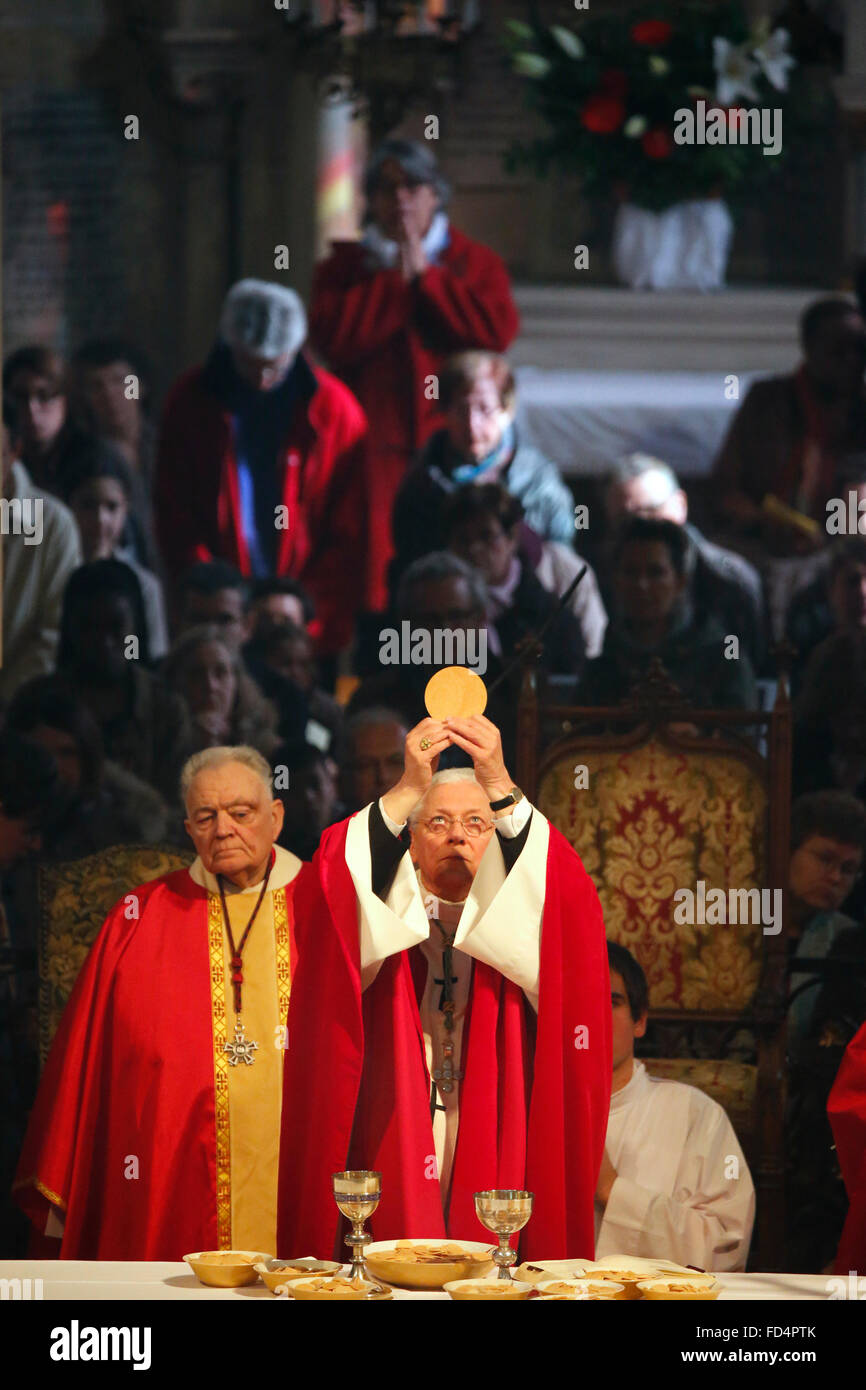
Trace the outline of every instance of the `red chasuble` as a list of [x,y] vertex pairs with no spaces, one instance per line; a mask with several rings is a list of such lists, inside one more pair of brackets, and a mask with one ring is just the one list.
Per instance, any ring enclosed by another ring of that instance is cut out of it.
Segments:
[[594,1196],[606,1135],[612,1070],[610,993],[604,925],[595,888],[577,856],[561,834],[550,826],[540,960],[538,1019],[520,987],[483,963],[475,960],[464,1034],[459,1129],[446,1224],[436,1175],[427,1068],[418,1002],[426,971],[413,962],[418,947],[387,958],[370,988],[361,993],[357,899],[344,854],[348,821],[326,831],[311,867],[295,894],[299,963],[292,994],[284,1078],[277,1248],[284,1257],[311,1254],[324,1258],[335,1250],[340,1219],[331,1192],[331,1174],[348,1166],[382,1171],[383,1198],[369,1225],[377,1239],[422,1237],[485,1238],[474,1211],[473,1192],[490,1188],[525,1188],[535,1193],[534,1213],[520,1240],[523,1259],[594,1256]]
[[[208,895],[183,869],[137,888],[138,916],[126,917],[130,896],[117,905],[104,924],[79,975],[47,1061],[19,1163],[14,1195],[41,1233],[51,1205],[66,1216],[60,1258],[178,1260],[187,1252],[229,1244],[231,1190],[227,1064],[221,1050],[233,1016],[223,988],[223,917],[208,911]],[[274,893],[274,917],[283,956],[286,995],[293,957],[291,938],[292,900],[298,878]]]
[[847,1274],[850,1270],[861,1271],[866,1267],[866,1023],[848,1044],[828,1101],[828,1115],[835,1139],[839,1161],[849,1199],[849,1209],[837,1254],[835,1269],[837,1274]]

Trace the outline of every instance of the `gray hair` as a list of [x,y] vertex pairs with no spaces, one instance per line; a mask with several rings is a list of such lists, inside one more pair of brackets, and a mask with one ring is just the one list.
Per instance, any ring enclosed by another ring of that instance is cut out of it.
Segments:
[[380,144],[371,155],[364,172],[364,193],[368,203],[378,189],[382,168],[386,161],[392,160],[399,164],[411,183],[431,185],[437,193],[440,209],[446,205],[450,196],[450,185],[440,170],[432,150],[424,143],[402,139],[389,139]]
[[180,787],[181,799],[186,807],[192,782],[199,773],[206,770],[212,770],[233,762],[243,765],[259,777],[266,789],[269,799],[273,798],[272,776],[270,768],[265,758],[253,747],[245,745],[210,747],[194,754],[184,764],[180,779]]
[[479,572],[459,557],[447,551],[433,551],[410,564],[401,578],[397,589],[395,605],[397,613],[406,614],[409,606],[408,601],[410,592],[422,583],[450,578],[464,579],[469,588],[474,609],[482,616],[486,611],[488,604],[487,585]]
[[418,820],[423,806],[431,791],[443,784],[478,782],[474,769],[465,767],[447,769],[434,774],[429,788],[412,809],[409,813],[408,820],[410,827],[414,827]]
[[266,359],[297,353],[307,335],[307,320],[303,303],[295,291],[283,285],[253,278],[246,278],[233,285],[228,292],[221,311],[219,335],[232,348],[246,351]]
[[611,470],[607,482],[607,489],[633,481],[651,472],[657,473],[663,477],[668,486],[668,496],[680,490],[680,483],[675,473],[668,464],[654,456],[641,452],[635,452],[620,459]]

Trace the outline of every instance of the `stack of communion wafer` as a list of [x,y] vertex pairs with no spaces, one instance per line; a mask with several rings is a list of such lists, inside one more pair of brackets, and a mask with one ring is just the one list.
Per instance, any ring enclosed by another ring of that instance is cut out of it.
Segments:
[[720,1288],[713,1274],[699,1271],[660,1259],[651,1259],[627,1255],[611,1255],[594,1262],[577,1260],[527,1262],[518,1267],[514,1276],[524,1282],[534,1284],[542,1296],[618,1300],[644,1299],[655,1300],[710,1300],[718,1297]]

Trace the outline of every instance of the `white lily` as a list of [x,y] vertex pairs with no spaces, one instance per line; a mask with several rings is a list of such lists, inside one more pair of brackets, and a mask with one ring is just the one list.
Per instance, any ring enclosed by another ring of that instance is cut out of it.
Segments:
[[754,79],[759,70],[758,65],[749,58],[747,48],[735,45],[723,37],[714,37],[713,42],[714,65],[717,77],[716,97],[721,106],[727,106],[733,102],[735,98],[741,95],[757,101],[758,93],[754,85]]
[[786,90],[788,83],[787,73],[789,69],[796,66],[796,59],[787,51],[790,35],[784,28],[778,28],[769,35],[761,46],[754,49],[753,54],[767,79],[776,90]]

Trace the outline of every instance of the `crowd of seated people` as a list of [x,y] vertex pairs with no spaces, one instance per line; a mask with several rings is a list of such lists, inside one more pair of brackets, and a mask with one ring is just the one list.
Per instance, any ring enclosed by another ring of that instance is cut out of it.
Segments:
[[[585,563],[572,494],[557,470],[515,427],[516,383],[505,353],[519,323],[499,257],[454,229],[447,215],[447,188],[428,150],[395,140],[374,154],[367,176],[368,219],[359,243],[339,243],[315,274],[309,314],[294,291],[261,280],[241,280],[226,296],[209,356],[169,387],[157,427],[149,369],[134,346],[115,339],[82,344],[68,365],[48,346],[19,347],[3,365],[3,498],[39,527],[4,535],[3,661],[0,670],[0,762],[32,757],[33,776],[54,787],[52,816],[35,800],[0,862],[3,889],[16,864],[71,859],[121,844],[185,844],[177,782],[185,758],[218,744],[250,744],[271,760],[285,812],[281,844],[308,859],[325,827],[382,794],[400,775],[406,733],[424,715],[424,687],[437,666],[464,660],[483,674],[509,766],[513,766],[520,673],[514,654],[543,628],[539,667],[575,705],[606,707],[626,701],[657,659],[688,702],[705,709],[755,709],[760,685],[778,674],[773,640],[786,633],[793,650],[795,792],[845,796],[841,821],[810,821],[812,832],[863,853],[864,828],[853,811],[866,800],[866,505],[859,535],[830,536],[824,523],[827,501],[842,494],[866,503],[866,327],[854,305],[840,297],[811,305],[802,324],[803,365],[794,375],[756,383],[742,402],[713,476],[720,506],[702,530],[690,518],[691,498],[666,461],[639,452],[621,460],[606,480],[592,567]],[[863,905],[848,879],[836,913],[856,894],[849,946],[862,954]],[[804,907],[798,941],[815,935]],[[764,507],[769,494],[787,511]]]

